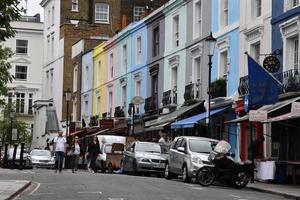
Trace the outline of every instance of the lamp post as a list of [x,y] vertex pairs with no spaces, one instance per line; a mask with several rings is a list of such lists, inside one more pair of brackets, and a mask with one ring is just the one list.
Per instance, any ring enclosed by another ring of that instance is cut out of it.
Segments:
[[67,113],[66,128],[66,135],[68,139],[69,136],[69,128],[70,124],[69,115],[69,102],[70,102],[72,97],[72,93],[68,87],[67,91],[65,91],[65,96],[67,104]]
[[210,108],[211,90],[211,75],[212,63],[212,59],[214,52],[214,50],[216,42],[216,38],[213,37],[212,32],[210,34],[205,40],[208,44],[209,48],[209,56],[208,54],[209,60],[208,65],[209,69],[208,80],[208,88],[207,92],[208,96],[207,107],[207,115],[208,113],[207,120],[207,131],[208,137],[211,137],[210,128]]
[[12,138],[13,126],[13,119],[15,115],[15,111],[12,109],[10,112],[10,139],[9,137],[10,141],[9,143],[11,146],[12,142]]

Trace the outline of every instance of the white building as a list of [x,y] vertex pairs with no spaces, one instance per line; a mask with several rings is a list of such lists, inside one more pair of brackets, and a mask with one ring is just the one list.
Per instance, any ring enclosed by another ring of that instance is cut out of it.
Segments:
[[30,128],[33,123],[33,102],[37,99],[41,99],[42,85],[42,80],[41,76],[43,63],[43,51],[40,50],[43,49],[43,24],[40,20],[39,14],[34,16],[24,16],[18,21],[10,23],[14,30],[16,30],[16,34],[14,38],[10,38],[3,43],[4,46],[11,48],[14,54],[9,60],[11,66],[10,73],[15,76],[15,80],[11,83],[6,84],[9,87],[8,100],[16,103],[16,112],[20,114],[22,120],[29,124],[28,128]]

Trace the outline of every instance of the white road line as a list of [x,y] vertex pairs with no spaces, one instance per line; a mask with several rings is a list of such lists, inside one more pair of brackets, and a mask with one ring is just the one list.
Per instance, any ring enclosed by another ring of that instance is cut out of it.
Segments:
[[233,197],[237,199],[240,199],[242,197],[230,194],[229,196]]
[[98,192],[78,192],[78,194],[102,194],[102,192],[100,191]]
[[124,200],[124,198],[108,198],[108,200]]
[[30,194],[33,196],[46,195],[52,195],[56,193],[36,193],[34,194]]
[[37,182],[33,182],[38,185],[36,187],[32,192],[31,191],[29,195],[31,195],[35,192],[37,191],[41,184]]
[[203,188],[199,187],[191,187],[191,189],[198,190],[203,190]]

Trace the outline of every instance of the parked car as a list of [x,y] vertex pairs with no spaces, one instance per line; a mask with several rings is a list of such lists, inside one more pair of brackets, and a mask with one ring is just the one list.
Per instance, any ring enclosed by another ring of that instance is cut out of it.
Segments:
[[108,135],[99,135],[97,136],[99,143],[99,147],[101,151],[100,155],[99,156],[96,161],[96,165],[97,169],[101,169],[102,172],[105,172],[107,168],[106,158],[106,154],[109,153],[111,153],[113,143],[121,143],[125,145],[126,141],[126,137],[122,136]]
[[34,149],[30,152],[29,156],[30,164],[31,167],[41,167],[50,168],[54,168],[55,162],[55,161],[54,157],[51,156],[51,152],[48,150]]
[[168,155],[166,146],[162,144],[150,142],[142,142],[136,141],[132,143],[131,143],[124,152],[122,163],[122,170],[124,173],[128,172],[132,172],[133,174],[137,174],[140,172],[146,172],[163,174]]
[[181,137],[176,137],[173,141],[169,153],[168,158],[165,169],[165,178],[168,179],[175,178],[179,175],[182,175],[183,182],[190,182],[191,178],[195,178],[198,170],[200,168],[205,164],[210,164],[208,157],[211,152],[218,142],[218,140],[208,138],[200,137],[183,136]]
[[[24,150],[23,156],[23,160],[22,164],[24,168],[29,168],[30,166],[30,162],[28,156],[30,155],[25,151]],[[9,150],[8,148],[8,166],[11,167],[13,166],[13,156],[14,148],[10,148]],[[16,153],[15,162],[15,166],[20,166],[20,157],[21,149],[17,149]]]

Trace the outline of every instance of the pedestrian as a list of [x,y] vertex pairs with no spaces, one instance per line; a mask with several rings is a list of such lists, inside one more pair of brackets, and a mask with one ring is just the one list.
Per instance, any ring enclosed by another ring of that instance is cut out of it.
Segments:
[[51,139],[47,138],[46,143],[46,147],[43,149],[48,150],[50,151],[50,140]]
[[72,152],[71,157],[71,161],[72,173],[73,173],[77,172],[79,159],[80,158],[81,148],[79,143],[79,139],[78,136],[75,136],[73,144],[71,146],[71,150]]
[[58,136],[54,138],[53,149],[53,150],[55,154],[55,172],[56,174],[58,169],[60,173],[62,170],[63,162],[66,150],[66,140],[64,136],[63,138],[63,131],[59,130],[61,131],[58,131]]
[[166,144],[166,140],[165,135],[162,131],[159,132],[160,138],[158,141],[158,143]]
[[95,173],[97,171],[96,166],[96,160],[98,156],[100,153],[100,148],[97,138],[97,136],[93,136],[92,142],[88,145],[88,154],[90,162],[88,170],[92,173]]

